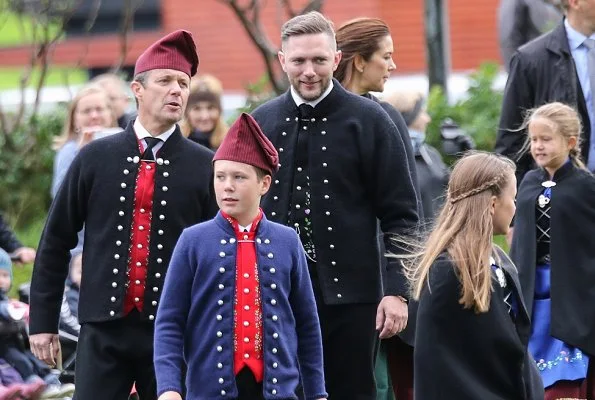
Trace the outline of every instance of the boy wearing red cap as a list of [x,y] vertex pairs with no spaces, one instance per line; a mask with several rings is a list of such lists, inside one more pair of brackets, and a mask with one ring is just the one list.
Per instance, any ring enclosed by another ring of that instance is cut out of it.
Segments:
[[[259,207],[260,199],[269,189],[272,175],[278,168],[278,153],[251,116],[243,113],[230,130],[214,157],[214,187],[220,211],[214,219],[184,230],[174,251],[157,316],[155,339],[155,367],[160,400],[179,400],[184,391],[188,400],[227,399],[255,400],[262,399],[297,399],[296,391],[301,382],[306,400],[325,399],[321,335],[316,306],[305,257],[298,235],[290,228],[268,221]],[[187,371],[184,390],[183,367],[186,363]]]
[[157,396],[153,360],[154,321],[164,280],[175,243],[184,228],[213,217],[216,210],[212,187],[212,152],[183,137],[177,124],[182,117],[189,93],[190,79],[197,71],[198,61],[195,44],[189,31],[178,30],[158,40],[138,58],[131,87],[138,105],[138,117],[123,132],[91,142],[79,152],[54,200],[38,250],[31,287],[31,349],[37,357],[54,366],[59,349],[58,325],[65,280],[69,270],[70,249],[76,245],[78,232],[85,223],[84,266],[80,290],[79,317],[81,327],[77,350],[75,382],[75,400],[114,400],[127,398],[134,383],[141,399],[154,400]]

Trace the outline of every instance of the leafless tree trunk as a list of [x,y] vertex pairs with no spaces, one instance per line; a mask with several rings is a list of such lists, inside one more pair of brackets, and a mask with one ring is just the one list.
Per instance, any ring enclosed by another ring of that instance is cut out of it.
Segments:
[[[240,4],[240,0],[219,0],[230,7],[239,20],[252,41],[259,51],[265,63],[266,72],[273,90],[278,94],[283,92],[288,88],[288,83],[284,74],[279,70],[277,62],[277,54],[279,49],[273,44],[267,35],[261,20],[261,12],[265,2],[261,0],[249,0],[245,1]],[[280,0],[279,4],[282,10],[288,19],[301,14],[311,11],[320,11],[325,0],[309,0],[306,5],[299,9],[295,9],[292,5],[290,0]]]
[[117,73],[122,67],[126,61],[126,58],[128,54],[129,46],[129,40],[130,34],[133,30],[134,16],[137,10],[141,7],[143,0],[123,0],[123,12],[121,26],[119,33],[120,45],[120,53],[117,61],[112,68],[112,72]]

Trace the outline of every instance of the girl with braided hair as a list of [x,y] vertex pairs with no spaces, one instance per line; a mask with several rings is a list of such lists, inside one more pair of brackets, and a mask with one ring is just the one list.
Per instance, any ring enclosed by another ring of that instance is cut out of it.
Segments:
[[412,259],[404,260],[409,264],[406,271],[411,287],[411,297],[419,302],[415,335],[414,362],[414,395],[416,399],[503,400],[543,400],[543,388],[537,369],[527,350],[527,343],[530,330],[530,319],[523,301],[516,268],[504,252],[492,243],[493,236],[506,233],[515,212],[516,179],[514,163],[499,155],[475,151],[456,162],[449,180],[446,201],[422,250]]
[[528,131],[526,147],[535,161],[537,168],[526,174],[519,188],[518,205],[511,251],[511,257],[518,267],[525,302],[532,319],[532,326],[529,347],[540,371],[546,391],[545,400],[565,398],[595,399],[595,394],[591,361],[595,355],[595,242],[595,179],[585,167],[580,155],[580,141],[581,123],[578,114],[572,107],[557,102],[544,105],[529,112],[522,127]]

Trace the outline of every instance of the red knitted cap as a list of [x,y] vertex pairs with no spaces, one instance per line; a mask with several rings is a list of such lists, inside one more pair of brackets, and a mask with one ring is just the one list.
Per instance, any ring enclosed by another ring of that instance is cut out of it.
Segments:
[[231,127],[220,146],[214,155],[213,162],[217,160],[225,160],[238,162],[248,164],[262,169],[272,174],[278,170],[279,159],[277,150],[274,146],[261,130],[258,124],[253,117],[243,112],[241,115]]
[[155,69],[171,69],[183,72],[191,77],[196,74],[199,62],[196,46],[191,33],[185,30],[177,30],[160,39],[145,50],[139,57],[135,66],[134,75],[147,71]]

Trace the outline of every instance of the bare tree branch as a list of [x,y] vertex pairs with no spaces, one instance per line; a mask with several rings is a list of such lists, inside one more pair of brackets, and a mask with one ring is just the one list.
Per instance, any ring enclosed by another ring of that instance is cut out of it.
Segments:
[[135,0],[124,0],[124,9],[121,26],[119,34],[120,44],[120,51],[119,58],[110,71],[117,73],[125,63],[129,48],[129,40],[130,34],[133,30],[134,18],[135,13],[139,9],[143,2],[143,0],[138,0],[135,5]]

